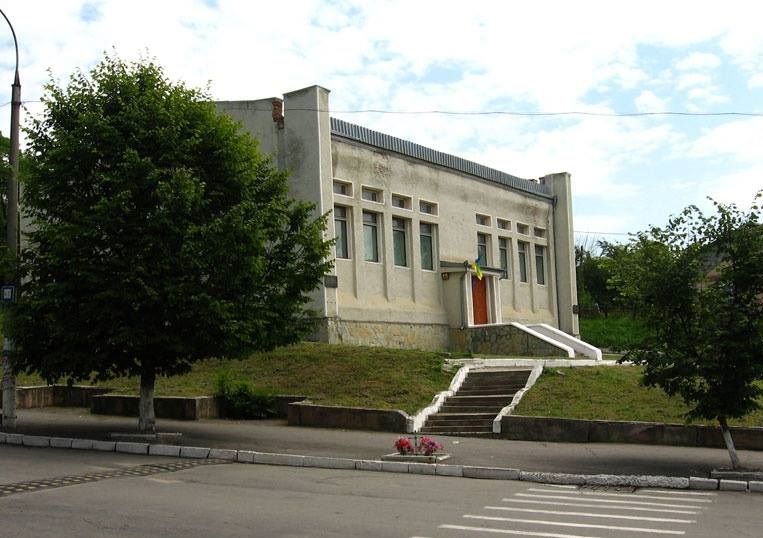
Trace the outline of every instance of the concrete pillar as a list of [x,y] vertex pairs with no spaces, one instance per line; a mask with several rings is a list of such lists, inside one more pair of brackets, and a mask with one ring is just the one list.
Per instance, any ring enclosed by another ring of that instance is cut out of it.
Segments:
[[[329,90],[318,86],[311,86],[306,88],[284,94],[284,112],[283,151],[285,168],[289,171],[289,180],[290,194],[294,198],[315,204],[315,217],[333,211],[333,173],[331,147],[331,130],[329,112]],[[321,287],[314,294],[313,303],[309,306],[324,316],[337,316],[337,289]],[[335,237],[333,216],[329,215],[325,238]]]
[[577,295],[573,221],[571,187],[571,178],[568,172],[546,175],[540,180],[545,184],[551,186],[554,197],[553,222],[553,246],[556,281],[558,317],[558,328],[574,336],[579,336],[578,302]]

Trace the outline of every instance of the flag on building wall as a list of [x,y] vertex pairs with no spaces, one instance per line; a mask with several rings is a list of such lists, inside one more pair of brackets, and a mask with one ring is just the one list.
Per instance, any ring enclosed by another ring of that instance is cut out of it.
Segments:
[[475,260],[471,265],[472,270],[474,271],[478,279],[480,280],[483,278],[483,274],[477,260]]

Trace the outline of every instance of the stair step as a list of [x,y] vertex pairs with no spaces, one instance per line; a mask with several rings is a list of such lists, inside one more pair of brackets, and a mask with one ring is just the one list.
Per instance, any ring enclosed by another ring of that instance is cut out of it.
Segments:
[[461,435],[463,436],[477,434],[481,433],[492,434],[492,426],[485,428],[453,428],[448,426],[442,427],[431,427],[425,426],[420,431],[420,433],[425,433],[443,435]]

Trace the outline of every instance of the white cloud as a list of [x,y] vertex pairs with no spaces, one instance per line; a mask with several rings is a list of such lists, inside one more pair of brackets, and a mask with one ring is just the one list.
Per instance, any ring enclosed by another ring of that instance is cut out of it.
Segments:
[[[756,117],[726,123],[714,128],[705,130],[699,138],[695,140],[690,150],[692,157],[717,159],[721,157],[726,158],[731,158],[740,163],[749,164],[759,163],[763,167],[763,154],[761,154],[760,145],[761,133],[763,133],[763,118]],[[763,176],[759,180],[763,186]]]
[[649,90],[644,90],[636,97],[635,101],[636,109],[640,112],[663,112],[667,110],[667,99],[660,98],[656,94]]
[[695,70],[710,70],[716,68],[721,65],[721,60],[717,55],[709,53],[702,53],[697,52],[689,55],[676,62],[676,68],[682,71]]

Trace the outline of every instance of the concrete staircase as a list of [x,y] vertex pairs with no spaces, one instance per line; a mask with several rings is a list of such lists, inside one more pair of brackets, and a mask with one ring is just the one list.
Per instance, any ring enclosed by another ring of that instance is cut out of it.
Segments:
[[446,399],[438,412],[429,417],[419,433],[446,435],[473,436],[491,436],[493,432],[492,426],[493,420],[502,408],[510,404],[515,393],[524,387],[531,372],[531,369],[520,369],[504,370],[471,370],[455,395]]

